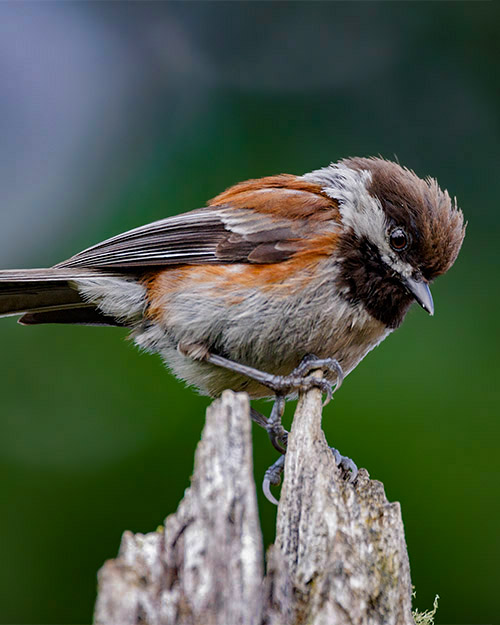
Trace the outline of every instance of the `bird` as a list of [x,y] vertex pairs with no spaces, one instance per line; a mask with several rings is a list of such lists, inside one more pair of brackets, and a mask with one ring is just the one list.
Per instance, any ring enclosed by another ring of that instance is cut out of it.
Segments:
[[[435,310],[429,284],[453,266],[465,236],[464,217],[455,200],[432,177],[420,178],[410,169],[380,157],[349,157],[303,175],[281,174],[243,181],[228,188],[200,208],[156,221],[105,240],[50,268],[0,271],[0,316],[19,315],[22,326],[50,323],[129,327],[132,339],[143,350],[160,354],[170,371],[202,393],[216,398],[226,389],[247,392],[250,398],[270,397],[275,399],[269,419],[252,409],[252,419],[267,430],[274,446],[283,454],[286,450],[287,431],[280,425],[286,399],[317,385],[330,399],[332,392],[369,352],[400,326],[414,301],[432,316]],[[265,494],[272,500],[269,485],[278,483],[283,460],[265,477]],[[333,449],[337,462],[353,475],[357,470],[353,462]],[[323,379],[311,374],[316,368],[324,371]]]

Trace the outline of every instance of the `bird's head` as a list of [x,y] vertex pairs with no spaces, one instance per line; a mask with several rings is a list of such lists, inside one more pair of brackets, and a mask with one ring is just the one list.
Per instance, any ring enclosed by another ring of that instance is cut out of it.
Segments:
[[445,273],[453,264],[460,250],[465,232],[462,212],[433,178],[421,179],[412,171],[380,158],[351,158],[309,174],[305,177],[320,183],[324,191],[338,202],[342,223],[342,232],[339,239],[339,287],[350,302],[362,304],[368,312],[391,328],[399,327],[412,301],[417,301],[428,313],[433,314],[434,307],[429,285],[436,277]]

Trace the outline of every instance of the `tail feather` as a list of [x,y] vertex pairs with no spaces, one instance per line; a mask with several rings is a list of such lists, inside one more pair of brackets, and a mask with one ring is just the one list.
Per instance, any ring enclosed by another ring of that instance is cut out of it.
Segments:
[[41,312],[24,314],[18,321],[21,325],[34,325],[51,323],[99,326],[124,326],[124,324],[118,320],[101,312],[98,308],[90,305],[85,307],[53,310]]
[[[113,319],[104,315],[94,306],[84,301],[74,286],[74,281],[80,279],[103,277],[102,272],[84,269],[70,269],[50,268],[48,269],[33,269],[0,271],[0,317],[21,314],[25,314],[19,321],[27,325],[42,323],[71,323],[109,325],[121,325]],[[110,277],[107,272],[104,277]]]

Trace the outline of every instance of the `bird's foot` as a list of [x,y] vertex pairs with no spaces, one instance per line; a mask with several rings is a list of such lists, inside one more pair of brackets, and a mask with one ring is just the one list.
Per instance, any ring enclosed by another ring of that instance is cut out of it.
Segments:
[[281,454],[285,454],[288,438],[288,433],[282,425],[282,420],[285,408],[286,401],[284,396],[276,395],[272,410],[269,418],[265,426],[272,444]]
[[[204,345],[179,343],[178,348],[179,352],[194,359],[207,362],[245,376],[259,383],[273,391],[276,396],[269,420],[252,408],[250,414],[252,419],[267,431],[272,444],[282,455],[266,472],[263,484],[264,493],[270,502],[278,504],[270,490],[271,486],[279,485],[284,467],[284,456],[287,446],[288,434],[281,422],[285,407],[285,397],[297,391],[305,392],[314,388],[319,388],[326,396],[323,406],[331,400],[333,393],[333,387],[331,379],[333,373],[335,377],[335,390],[339,389],[344,378],[342,368],[335,358],[325,358],[321,359],[312,354],[306,355],[295,369],[289,375],[274,375],[211,353]],[[355,481],[357,474],[357,466],[348,458],[341,456],[337,450],[332,449],[336,462],[350,482]],[[317,377],[311,374],[319,370],[324,373],[324,377]]]
[[343,372],[341,367],[337,360],[330,358],[320,359],[313,355],[307,355],[295,369],[290,374],[282,376],[270,375],[267,386],[273,390],[277,395],[286,396],[294,392],[299,391],[305,392],[313,388],[319,388],[326,396],[324,406],[331,400],[333,393],[332,383],[326,378],[318,378],[311,374],[317,370],[321,370],[326,374],[331,373],[335,374],[335,391],[341,386],[343,379]]
[[330,447],[330,449],[334,456],[337,467],[341,470],[343,476],[349,483],[353,483],[356,481],[358,474],[358,468],[354,461],[348,457],[341,455],[337,449]]
[[335,388],[339,388],[343,379],[343,371],[338,361],[332,358],[320,359],[313,355],[308,355],[304,357],[299,365],[288,375],[274,375],[247,365],[241,364],[210,352],[203,345],[179,343],[178,349],[183,355],[188,356],[196,360],[201,360],[245,376],[259,383],[273,391],[276,395],[284,397],[298,391],[304,392],[314,388],[319,388],[326,396],[325,405],[331,400],[333,392],[331,382],[326,378],[318,378],[310,374],[316,370],[322,370],[326,373],[335,374]]
[[276,398],[270,417],[268,418],[263,415],[253,408],[250,408],[250,418],[261,427],[267,431],[270,440],[273,446],[279,453],[284,454],[286,451],[287,442],[289,433],[283,426],[281,422],[282,412],[279,416],[279,418],[274,418],[276,413],[281,407],[280,403],[283,398]]
[[[268,468],[265,474],[262,486],[263,493],[270,503],[278,506],[278,501],[271,492],[271,486],[279,486],[281,482],[281,477],[284,470],[285,462],[285,455],[282,455],[275,463]],[[341,472],[341,476],[350,484],[354,484],[357,478],[358,472],[357,466],[351,458],[341,455],[337,449],[329,447],[334,457],[337,466]]]
[[279,486],[281,482],[281,476],[284,470],[285,459],[285,455],[281,455],[275,463],[268,468],[265,474],[262,486],[263,492],[267,500],[277,506],[278,505],[278,501],[271,492],[271,486]]

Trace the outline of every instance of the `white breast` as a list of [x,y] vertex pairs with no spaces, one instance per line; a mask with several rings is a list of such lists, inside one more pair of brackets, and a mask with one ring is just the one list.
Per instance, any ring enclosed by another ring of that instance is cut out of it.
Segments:
[[227,297],[214,297],[213,289],[202,285],[192,290],[184,288],[166,301],[164,319],[152,324],[138,324],[133,331],[135,342],[142,348],[159,353],[177,376],[208,394],[217,395],[226,388],[245,390],[253,396],[266,396],[270,394],[268,390],[242,377],[205,363],[195,362],[177,351],[177,343],[199,343],[228,358],[274,374],[285,374],[290,372],[306,354],[336,358],[347,375],[366,354],[391,332],[386,326],[373,318],[359,305],[353,306],[347,303],[338,292],[335,279],[337,269],[330,259],[324,261],[329,265],[320,274],[326,278],[310,282],[307,287],[295,292],[281,293],[281,297],[270,297],[259,289],[250,288],[238,293],[238,302],[228,303]]

